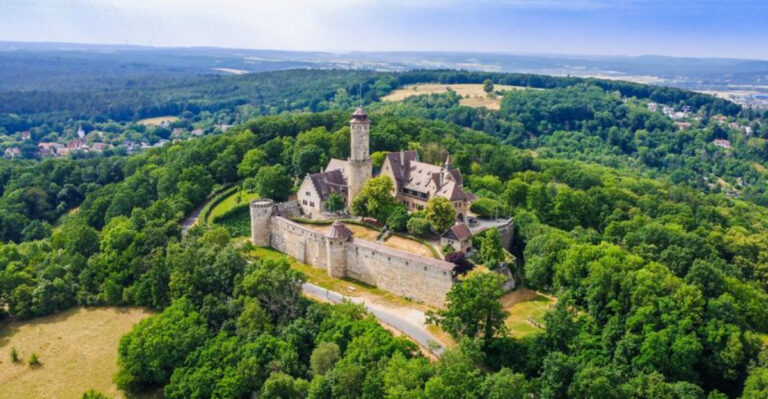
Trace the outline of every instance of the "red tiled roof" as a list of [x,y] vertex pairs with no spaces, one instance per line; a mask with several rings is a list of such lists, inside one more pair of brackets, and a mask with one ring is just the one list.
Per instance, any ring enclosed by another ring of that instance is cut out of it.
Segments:
[[444,235],[444,237],[461,241],[472,237],[472,233],[466,225],[462,223],[455,225],[448,230]]

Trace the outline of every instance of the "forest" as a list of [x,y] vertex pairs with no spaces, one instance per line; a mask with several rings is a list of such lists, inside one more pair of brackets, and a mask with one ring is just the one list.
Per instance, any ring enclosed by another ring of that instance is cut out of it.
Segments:
[[[120,342],[117,386],[129,392],[163,391],[167,398],[249,397],[314,398],[532,398],[762,398],[768,395],[768,206],[764,172],[753,165],[765,165],[765,115],[701,94],[629,83],[527,75],[422,70],[399,74],[333,71],[291,71],[246,75],[229,99],[273,91],[262,112],[222,134],[166,145],[137,155],[36,161],[0,161],[0,318],[29,319],[76,306],[137,305],[159,312],[136,325]],[[276,199],[288,195],[305,173],[320,170],[330,157],[347,157],[349,116],[359,87],[372,121],[371,152],[417,149],[425,162],[440,163],[449,152],[471,191],[487,206],[515,218],[514,270],[526,286],[558,297],[557,305],[547,313],[543,332],[515,339],[504,329],[497,279],[472,275],[448,294],[448,307],[434,318],[459,344],[434,361],[424,357],[413,342],[390,334],[359,306],[316,304],[300,296],[304,276],[282,260],[250,257],[248,245],[232,238],[227,229],[195,227],[182,238],[179,222],[213,193],[236,183]],[[402,102],[378,102],[379,97],[397,87],[416,82],[480,82],[485,81],[534,88],[505,94],[499,111],[462,107],[454,93],[414,96]],[[701,118],[690,129],[681,130],[667,117],[646,108],[649,101],[690,108]],[[753,128],[750,136],[714,120],[716,114]],[[728,151],[711,145],[715,138],[728,138],[734,146]],[[102,112],[98,97],[79,113]],[[225,91],[221,78],[213,78],[210,93]],[[72,105],[63,100],[50,109],[59,112]],[[125,100],[142,102],[147,94]],[[180,94],[178,105],[190,99]]]

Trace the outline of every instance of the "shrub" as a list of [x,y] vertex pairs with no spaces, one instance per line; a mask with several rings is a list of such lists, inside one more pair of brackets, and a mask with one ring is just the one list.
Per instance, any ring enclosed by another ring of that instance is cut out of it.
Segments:
[[327,211],[332,212],[337,212],[343,210],[345,206],[344,198],[340,194],[336,192],[332,192],[329,196],[325,203],[325,207]]
[[407,230],[407,224],[410,217],[405,207],[401,205],[393,209],[386,220],[386,224],[391,230],[398,231],[402,232]]
[[29,358],[28,360],[28,364],[31,366],[36,366],[40,365],[40,362],[38,356],[34,353],[32,353]]
[[445,244],[441,249],[443,254],[447,255],[445,256],[452,254],[456,252],[454,247],[450,244]]
[[412,217],[407,221],[407,226],[408,232],[415,236],[419,236],[423,237],[430,233],[431,229],[431,225],[427,219],[423,218],[416,218]]
[[474,268],[474,264],[467,259],[466,258],[466,254],[462,252],[455,252],[448,254],[445,258],[445,260],[454,264],[455,265],[453,271],[454,276],[459,275],[464,275],[470,271]]
[[90,389],[83,393],[83,394],[80,399],[108,399],[110,398],[106,395],[98,391],[91,389]]
[[219,225],[224,227],[232,237],[245,236],[250,235],[250,209],[248,203],[236,206],[222,214],[215,217],[212,219],[213,224]]
[[12,347],[11,349],[10,356],[13,363],[15,363],[19,362],[19,356],[17,351],[15,347]]

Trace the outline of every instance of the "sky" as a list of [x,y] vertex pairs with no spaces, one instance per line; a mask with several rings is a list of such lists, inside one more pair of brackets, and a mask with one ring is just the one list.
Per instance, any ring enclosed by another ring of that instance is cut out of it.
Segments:
[[132,44],[162,46],[210,46],[236,48],[329,51],[445,51],[601,55],[652,55],[768,59],[768,0],[381,0],[0,0],[0,41],[66,42],[104,44]]

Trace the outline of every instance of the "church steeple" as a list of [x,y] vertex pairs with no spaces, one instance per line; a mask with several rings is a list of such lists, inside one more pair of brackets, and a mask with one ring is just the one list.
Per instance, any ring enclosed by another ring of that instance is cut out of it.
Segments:
[[448,153],[445,161],[444,168],[448,170],[452,169],[452,159],[450,153]]

